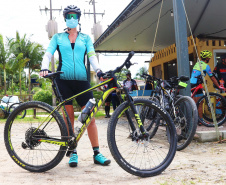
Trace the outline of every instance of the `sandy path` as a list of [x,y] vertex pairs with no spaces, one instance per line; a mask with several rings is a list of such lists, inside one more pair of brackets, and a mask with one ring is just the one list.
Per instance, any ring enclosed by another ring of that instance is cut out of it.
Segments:
[[87,133],[85,133],[78,146],[79,164],[78,168],[72,168],[68,167],[68,159],[66,156],[57,167],[45,173],[32,173],[24,170],[14,163],[6,151],[3,139],[3,132],[4,126],[2,123],[0,126],[1,135],[0,140],[0,185],[12,185],[16,184],[33,185],[56,185],[81,184],[85,184],[89,185],[94,184],[129,184],[127,185],[136,184],[160,184],[164,185],[173,184],[182,184],[180,185],[189,184],[226,184],[226,143],[221,144],[209,143],[196,143],[194,140],[191,145],[184,150],[176,153],[176,155],[170,166],[160,175],[149,178],[140,178],[129,174],[119,167],[112,157],[108,148],[107,143],[106,130],[107,132],[107,119],[96,120],[98,126],[100,138],[100,147],[101,151],[104,155],[112,160],[111,166],[104,167],[93,164],[92,151],[88,138]]

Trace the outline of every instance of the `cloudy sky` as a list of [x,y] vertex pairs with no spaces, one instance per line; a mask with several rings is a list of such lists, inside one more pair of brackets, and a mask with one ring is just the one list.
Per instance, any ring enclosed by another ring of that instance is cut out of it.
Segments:
[[[45,26],[50,18],[50,13],[43,11],[41,13],[40,8],[44,9],[45,7],[50,8],[50,0],[1,0],[0,7],[0,32],[4,37],[8,37],[10,38],[15,37],[17,30],[22,37],[25,33],[33,41],[37,42],[41,44],[47,49],[49,42],[48,35],[46,31]],[[131,0],[96,0],[96,12],[101,13],[106,12],[104,16],[97,15],[97,21],[100,21],[103,27],[103,32],[107,27],[108,24],[109,26],[125,8],[129,4]],[[82,10],[82,15],[80,20],[82,27],[82,32],[88,34],[93,38],[93,35],[91,35],[91,29],[94,23],[94,19],[92,15],[84,15],[84,12],[93,12],[93,6],[89,4],[90,0],[52,0],[52,9],[64,9],[68,5],[74,4],[78,6]],[[101,66],[104,71],[108,70],[113,69],[122,63],[126,56],[105,56],[101,53],[99,60]],[[141,57],[140,55],[135,57],[130,61],[140,63],[136,66],[132,66],[130,69],[133,77],[135,74],[140,67],[147,66],[144,61],[150,60],[150,55]],[[53,17],[58,24],[58,32],[62,32],[66,26],[62,15],[62,11],[53,11]],[[57,57],[58,53],[54,55]]]

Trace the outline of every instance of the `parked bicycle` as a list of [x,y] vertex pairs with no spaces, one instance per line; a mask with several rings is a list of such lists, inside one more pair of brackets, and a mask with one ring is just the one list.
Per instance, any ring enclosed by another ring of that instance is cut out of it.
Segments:
[[[183,76],[179,77],[174,77],[167,81],[147,74],[143,74],[143,76],[153,83],[155,87],[151,95],[150,99],[160,104],[163,108],[169,112],[174,122],[176,128],[177,134],[177,150],[181,150],[187,147],[191,142],[195,134],[197,126],[198,118],[197,108],[194,101],[191,97],[178,95],[179,90],[187,86],[186,82],[190,78]],[[152,124],[147,127],[147,131],[149,131],[150,136],[154,136],[156,131],[158,130],[160,126],[165,126],[165,123],[159,118],[154,124],[156,125]]]
[[196,94],[197,96],[197,92],[201,92],[203,94],[197,102],[197,106],[199,113],[198,121],[203,125],[209,127],[214,127],[214,124],[212,116],[210,107],[210,103],[211,102],[216,117],[217,125],[220,126],[226,121],[226,99],[221,95],[217,93],[209,92],[210,100],[210,102],[209,101],[207,95],[204,88],[203,87],[203,80],[201,76],[197,78],[197,86],[191,89],[192,93],[191,97],[193,98]]
[[[2,118],[6,118],[8,117],[10,113],[12,113],[13,110],[22,103],[17,96],[13,96],[9,95],[11,96],[5,96],[1,99],[0,100],[1,103],[0,106],[1,111],[3,114]],[[21,118],[25,117],[26,113],[26,112],[25,110],[22,114],[21,112],[20,118]]]
[[[132,100],[126,87],[122,87],[117,83],[117,79],[115,73],[120,72],[125,65],[128,69],[132,64],[130,60],[134,53],[131,52],[124,63],[119,67],[112,71],[108,71],[104,77],[107,80],[85,91],[75,95],[65,100],[63,100],[57,86],[55,78],[62,72],[58,72],[47,75],[46,77],[52,80],[55,94],[60,103],[56,108],[42,102],[34,101],[24,103],[16,108],[12,113],[7,120],[4,131],[4,138],[6,147],[9,154],[16,164],[25,169],[32,172],[43,172],[51,169],[60,163],[65,154],[70,156],[70,152],[77,147],[79,141],[93,118],[110,93],[116,90],[122,104],[116,108],[109,121],[107,132],[107,138],[110,151],[119,166],[131,174],[143,177],[158,175],[169,166],[175,156],[176,148],[176,131],[172,120],[170,116],[167,112],[154,102],[146,99],[136,99]],[[92,111],[86,118],[77,133],[73,133],[72,127],[69,118],[65,109],[65,103],[83,94],[103,85],[108,84],[109,90],[105,91],[102,97]],[[154,136],[150,138],[145,126],[154,120],[143,112],[155,110],[156,115],[161,117],[165,125],[165,129],[159,129]],[[36,118],[27,116],[23,119],[17,119],[18,114],[25,109],[28,113],[36,109]],[[68,123],[69,135],[64,120],[58,111],[62,107]],[[125,92],[125,101],[122,101],[121,92]]]

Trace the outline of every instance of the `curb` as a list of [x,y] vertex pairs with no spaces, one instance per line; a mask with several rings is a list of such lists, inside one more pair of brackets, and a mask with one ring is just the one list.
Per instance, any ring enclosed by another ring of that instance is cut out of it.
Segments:
[[[194,139],[200,142],[205,142],[218,141],[216,131],[197,131],[195,137],[194,135]],[[219,133],[222,138],[222,139],[226,139],[226,131],[219,131]]]

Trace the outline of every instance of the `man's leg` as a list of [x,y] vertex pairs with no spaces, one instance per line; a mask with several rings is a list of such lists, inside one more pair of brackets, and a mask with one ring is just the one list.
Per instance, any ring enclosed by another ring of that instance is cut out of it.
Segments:
[[[198,110],[198,115],[200,119],[203,119],[203,101],[201,104],[200,103],[198,108],[197,106]],[[196,104],[200,98],[201,97],[193,97],[193,99],[195,102]],[[197,124],[201,126],[201,123],[199,123]]]

